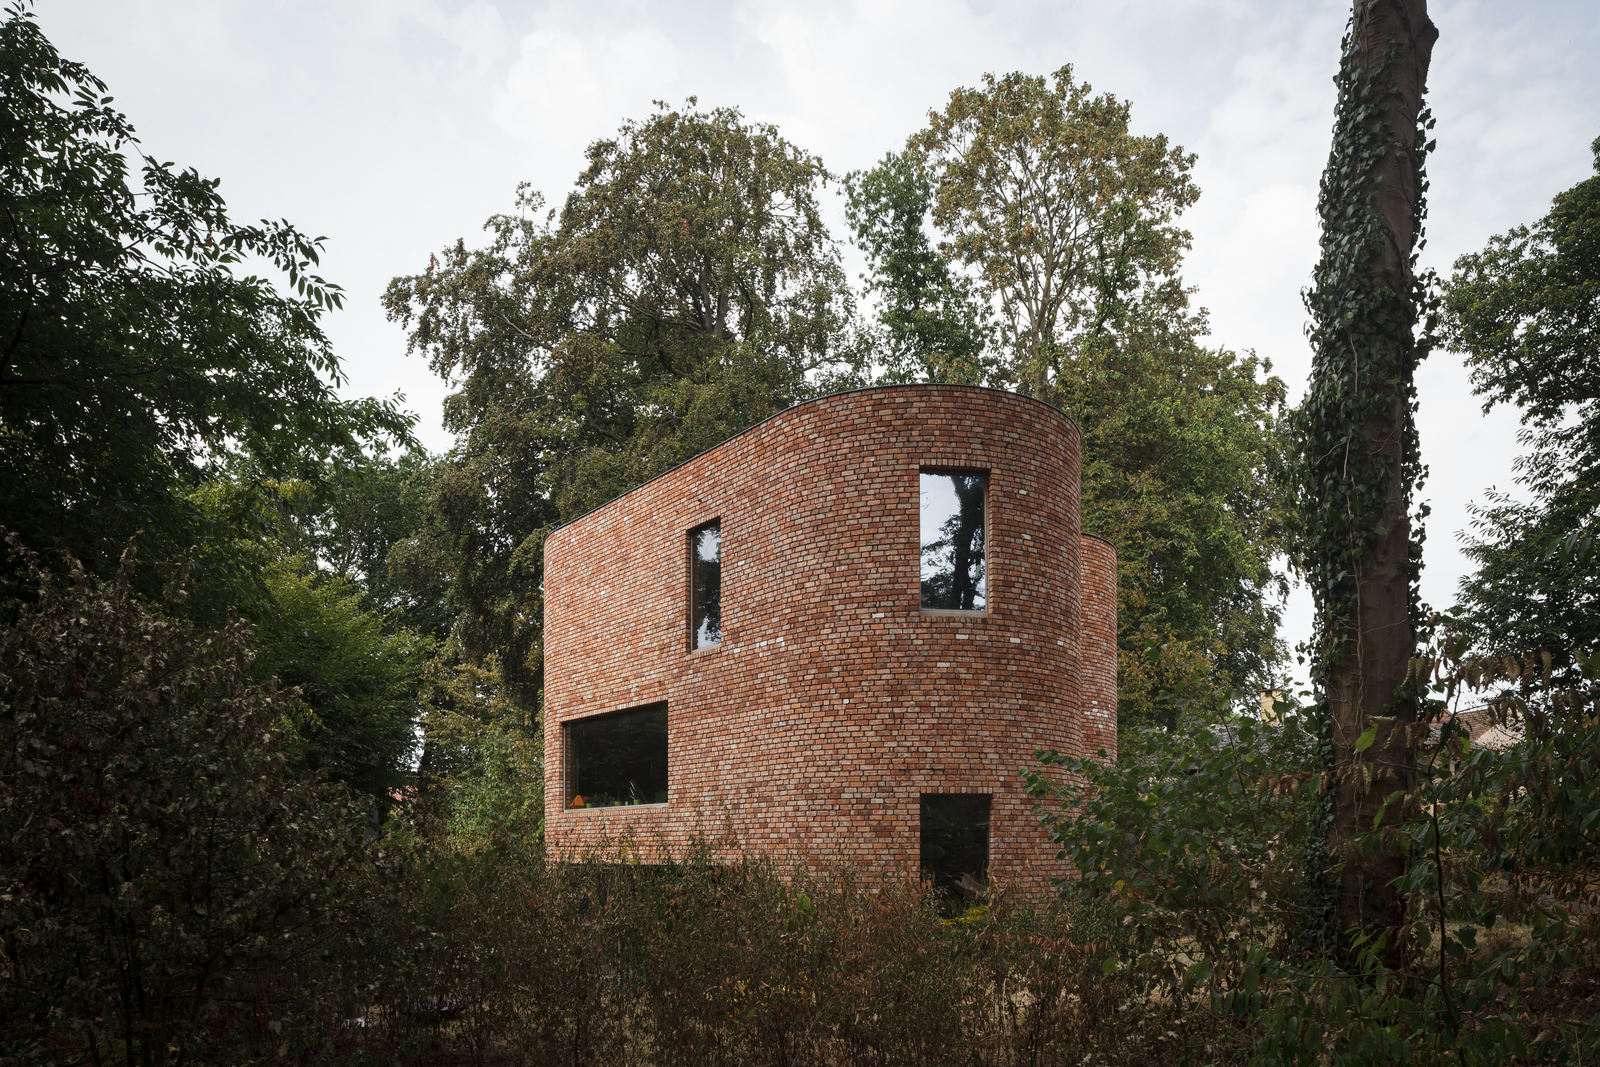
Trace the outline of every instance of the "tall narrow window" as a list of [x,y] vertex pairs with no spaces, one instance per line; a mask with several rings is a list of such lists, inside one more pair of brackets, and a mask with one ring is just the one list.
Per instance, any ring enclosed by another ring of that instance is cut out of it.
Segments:
[[691,606],[690,615],[690,648],[695,649],[714,646],[722,641],[722,625],[720,603],[720,520],[715,520],[690,531],[689,539]]
[[985,500],[987,475],[983,472],[941,471],[923,470],[920,476],[921,604],[926,609],[980,611],[986,608],[985,565]]
[[658,705],[589,717],[565,724],[566,805],[577,808],[663,803],[668,799],[667,705]]
[[921,799],[920,824],[920,864],[923,876],[931,881],[936,892],[949,896],[969,899],[981,895],[986,885],[988,860],[991,796],[987,794],[922,794]]

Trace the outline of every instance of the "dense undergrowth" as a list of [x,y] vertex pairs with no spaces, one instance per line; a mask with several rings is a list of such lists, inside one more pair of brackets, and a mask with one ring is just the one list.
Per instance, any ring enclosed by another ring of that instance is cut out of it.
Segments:
[[1293,714],[1128,735],[1117,763],[1047,757],[1029,778],[1043,817],[1079,874],[1044,908],[996,889],[987,905],[956,913],[917,884],[857,884],[847,872],[786,878],[758,858],[714,864],[710,845],[668,867],[640,866],[626,847],[573,864],[547,859],[519,756],[466,791],[425,790],[377,830],[340,787],[290,772],[283,741],[295,694],[250,681],[245,627],[206,631],[162,615],[133,592],[131,552],[115,582],[34,569],[34,592],[0,642],[0,1063],[980,1064],[1133,1063],[1592,1063],[1600,1048],[1600,751],[1593,661],[1580,657],[1583,685],[1552,691],[1528,660],[1431,664],[1446,693],[1460,679],[1509,684],[1499,704],[1526,739],[1504,751],[1470,748],[1447,716],[1427,752],[1416,796],[1401,797],[1409,917],[1400,968],[1377,942],[1330,949],[1316,887],[1328,866],[1311,817],[1323,794],[1312,736]]

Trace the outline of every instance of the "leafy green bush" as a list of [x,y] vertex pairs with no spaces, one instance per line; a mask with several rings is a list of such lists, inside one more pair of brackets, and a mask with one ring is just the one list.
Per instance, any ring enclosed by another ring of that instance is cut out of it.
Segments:
[[1069,899],[1115,913],[1129,935],[1120,949],[1170,992],[1179,992],[1186,974],[1222,983],[1233,978],[1241,946],[1263,944],[1285,949],[1301,928],[1302,888],[1309,873],[1307,839],[1319,784],[1315,740],[1298,713],[1290,711],[1277,724],[1239,715],[1220,724],[1186,723],[1171,733],[1155,729],[1132,730],[1122,741],[1118,763],[1043,753],[1042,767],[1027,774],[1029,792],[1041,802],[1041,818],[1078,873],[1062,887]]
[[[1318,889],[1334,872],[1316,817],[1325,794],[1314,738],[1293,712],[1276,724],[1238,717],[1222,725],[1131,735],[1114,765],[1047,754],[1028,784],[1043,804],[1043,819],[1079,873],[1063,887],[1066,898],[1093,911],[1110,931],[1101,966],[1149,999],[1219,1020],[1206,1040],[1214,1050],[1226,1049],[1231,1028],[1234,1058],[1264,1064],[1583,1062],[1600,1049],[1600,1023],[1592,999],[1600,967],[1600,691],[1594,680],[1600,658],[1574,657],[1586,675],[1579,687],[1551,687],[1536,655],[1461,661],[1442,637],[1429,659],[1416,662],[1447,698],[1434,704],[1438,725],[1424,751],[1415,794],[1387,798],[1403,815],[1394,825],[1364,835],[1362,848],[1402,846],[1405,870],[1396,884],[1408,907],[1398,954],[1380,937],[1353,936],[1354,952],[1337,955],[1315,936],[1322,919]],[[1493,710],[1526,738],[1506,749],[1472,748],[1446,700],[1497,682],[1508,685]],[[1130,1001],[1117,1011],[1121,1023],[1134,1011]]]
[[49,578],[12,537],[13,563],[31,582],[32,598],[0,634],[0,941],[0,1058],[7,1062],[250,1062],[319,1040],[343,942],[359,934],[353,890],[363,865],[362,814],[343,794],[317,780],[288,778],[276,723],[291,709],[292,699],[273,685],[251,684],[246,629],[236,622],[216,632],[201,632],[146,605],[132,593],[133,549],[128,549],[114,583],[100,584],[70,560],[62,578]]

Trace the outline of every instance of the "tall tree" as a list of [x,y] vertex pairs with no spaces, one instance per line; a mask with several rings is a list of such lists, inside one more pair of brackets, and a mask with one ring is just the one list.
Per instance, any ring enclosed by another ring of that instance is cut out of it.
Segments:
[[1199,196],[1189,176],[1195,158],[1161,137],[1131,134],[1129,104],[1074,80],[1070,66],[1063,66],[1049,79],[1014,72],[998,79],[986,73],[981,87],[954,90],[943,111],[929,113],[929,127],[910,138],[907,150],[923,157],[934,179],[932,216],[945,238],[941,246],[948,255],[976,270],[983,291],[996,305],[1009,377],[1028,394],[1045,397],[1050,383],[1065,374],[1077,337],[1098,332],[1129,303],[1158,297],[1180,305],[1184,298],[1177,270],[1191,238],[1173,220]]
[[1158,723],[1172,729],[1183,716],[1218,713],[1232,702],[1234,692],[1269,689],[1283,654],[1277,637],[1283,581],[1272,572],[1271,558],[1283,543],[1284,506],[1279,485],[1285,388],[1268,361],[1201,344],[1198,324],[1170,309],[1145,307],[1126,316],[1116,331],[1084,342],[1050,396],[1079,419],[1083,435],[1083,527],[1117,545],[1119,569],[1119,722]]
[[879,299],[882,343],[874,358],[884,369],[884,380],[987,384],[1001,374],[989,345],[993,331],[992,309],[979,295],[976,284],[954,268],[949,260],[933,246],[928,229],[934,183],[922,153],[889,153],[876,167],[845,176],[847,219],[871,269],[866,278],[868,292]]
[[588,148],[588,166],[557,217],[536,194],[523,190],[516,214],[490,218],[488,247],[470,251],[460,242],[421,275],[394,279],[387,296],[389,314],[409,327],[411,349],[427,353],[436,371],[458,385],[446,404],[446,425],[462,437],[432,499],[440,531],[436,541],[453,570],[457,645],[470,662],[498,653],[504,678],[524,708],[533,706],[541,683],[542,543],[550,529],[813,392],[860,362],[852,340],[853,309],[836,248],[823,223],[817,197],[829,176],[819,160],[788,143],[769,125],[747,123],[736,109],[697,110],[692,99],[683,110],[665,107]]
[[1521,442],[1529,451],[1517,460],[1518,483],[1532,495],[1526,502],[1502,494],[1475,511],[1475,535],[1466,548],[1480,568],[1461,584],[1462,617],[1480,654],[1521,655],[1533,650],[1549,651],[1557,684],[1572,684],[1580,676],[1571,651],[1600,645],[1600,329],[1600,141],[1593,142],[1596,175],[1559,194],[1542,220],[1493,238],[1482,251],[1461,257],[1444,289],[1444,335],[1453,348],[1466,354],[1486,411],[1498,404],[1513,404],[1522,410]]
[[1357,839],[1378,825],[1395,825],[1414,783],[1415,723],[1421,704],[1411,665],[1416,649],[1421,534],[1412,526],[1412,494],[1422,476],[1414,417],[1414,368],[1427,349],[1416,333],[1425,293],[1414,272],[1425,210],[1423,167],[1432,120],[1422,108],[1426,74],[1437,31],[1427,16],[1425,0],[1356,0],[1342,49],[1332,147],[1320,189],[1321,255],[1306,301],[1312,319],[1313,371],[1306,397],[1297,413],[1306,512],[1302,562],[1318,611],[1312,676],[1325,712],[1331,785],[1328,842],[1338,873],[1336,916],[1341,929],[1388,933],[1390,953],[1398,953],[1405,903],[1395,881],[1406,868],[1400,844],[1392,839],[1378,849],[1358,848]]
[[[94,570],[108,571],[133,531],[145,529],[147,556],[168,553],[194,535],[187,494],[232,455],[247,454],[268,474],[310,473],[332,453],[358,454],[373,437],[408,438],[410,420],[391,403],[339,399],[340,365],[319,325],[320,313],[339,304],[343,294],[314,273],[322,242],[282,222],[241,225],[229,218],[216,181],[143,156],[128,120],[114,109],[105,85],[80,64],[63,59],[38,28],[27,6],[12,5],[0,27],[0,517],[37,549],[69,549]],[[292,296],[245,269],[260,262],[286,277]],[[142,170],[137,187],[129,179],[130,162]]]
[[[1281,544],[1281,499],[1274,488],[1284,390],[1264,361],[1203,345],[1205,315],[1190,308],[1179,270],[1190,239],[1176,218],[1199,195],[1189,176],[1194,158],[1161,137],[1132,134],[1129,104],[1077,82],[1066,66],[1049,79],[1014,73],[956,91],[901,153],[852,181],[855,224],[882,294],[885,332],[910,338],[914,351],[938,352],[935,340],[977,317],[960,312],[961,298],[973,293],[995,311],[998,332],[984,354],[961,363],[985,384],[1011,386],[1072,412],[1084,433],[1083,528],[1110,537],[1119,549],[1119,718],[1170,723],[1185,712],[1222,706],[1230,689],[1268,685],[1280,653],[1270,560]],[[948,365],[923,355],[921,375],[937,381]],[[939,241],[933,250],[922,233],[924,201]]]

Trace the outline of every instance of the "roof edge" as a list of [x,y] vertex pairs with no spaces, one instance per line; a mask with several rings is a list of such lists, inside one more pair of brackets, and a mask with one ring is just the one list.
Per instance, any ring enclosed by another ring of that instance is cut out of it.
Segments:
[[1108,537],[1098,534],[1080,530],[1080,537],[1093,540],[1098,541],[1106,545],[1111,549],[1114,556],[1118,555],[1118,549],[1115,543],[1111,541]]
[[1039,406],[1063,418],[1077,434],[1081,447],[1082,429],[1075,417],[1053,404],[1006,389],[957,383],[892,383],[835,391],[806,399],[780,410],[594,507],[552,528],[546,537],[552,537],[560,531],[593,515],[620,500],[708,454],[793,412],[834,398],[862,393],[901,390],[963,390],[1009,397]]

